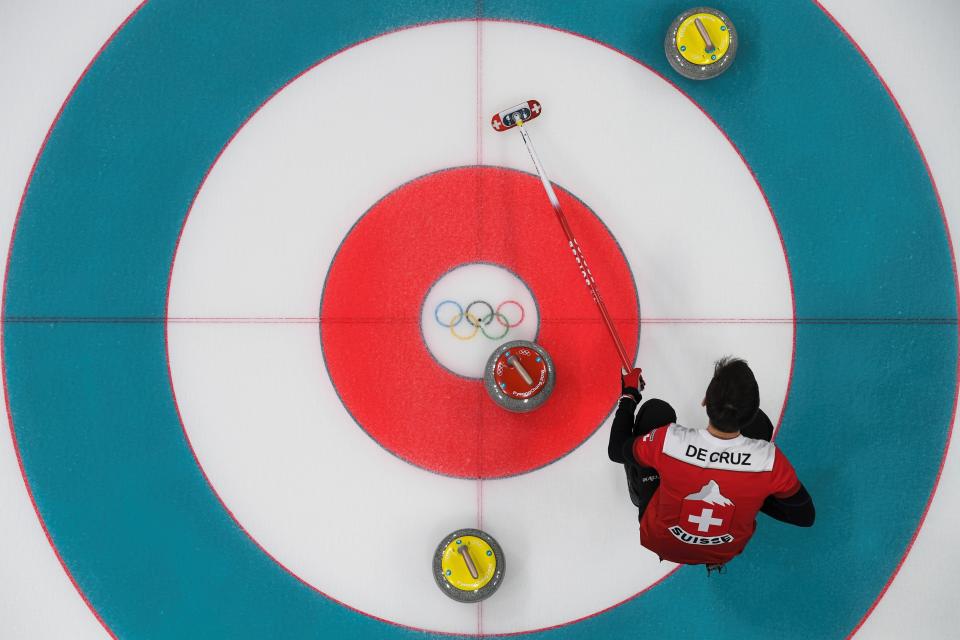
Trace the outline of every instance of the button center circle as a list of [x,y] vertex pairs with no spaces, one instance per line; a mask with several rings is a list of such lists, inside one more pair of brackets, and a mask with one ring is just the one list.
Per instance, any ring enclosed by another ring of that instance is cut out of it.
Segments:
[[539,311],[529,287],[518,275],[499,265],[487,263],[466,263],[453,268],[438,279],[428,291],[421,308],[420,326],[423,339],[429,353],[439,364],[452,373],[471,379],[482,379],[487,360],[492,352],[503,343],[516,340],[535,341],[539,327]]

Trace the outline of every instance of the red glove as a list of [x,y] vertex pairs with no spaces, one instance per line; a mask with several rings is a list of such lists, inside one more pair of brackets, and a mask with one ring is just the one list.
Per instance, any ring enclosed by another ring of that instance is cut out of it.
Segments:
[[635,368],[627,374],[621,376],[621,390],[622,394],[631,396],[639,403],[641,396],[640,392],[645,388],[645,382],[642,376],[642,370],[639,368]]

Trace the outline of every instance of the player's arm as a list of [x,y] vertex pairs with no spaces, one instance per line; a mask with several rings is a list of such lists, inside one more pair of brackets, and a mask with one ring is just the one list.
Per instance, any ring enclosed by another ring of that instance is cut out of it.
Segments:
[[801,483],[798,491],[792,495],[781,499],[771,495],[766,498],[760,511],[779,521],[803,527],[809,527],[814,524],[815,516],[815,509],[811,496]]
[[634,414],[641,399],[640,391],[643,387],[644,383],[639,369],[635,369],[621,379],[621,395],[612,425],[608,449],[608,456],[611,461],[623,464],[628,462],[632,457],[631,449],[634,438],[633,434]]
[[632,433],[635,411],[639,402],[639,390],[636,399],[628,394],[621,395],[612,425],[608,447],[608,456],[612,462],[625,463],[633,456],[630,452],[634,437]]
[[815,511],[812,498],[797,477],[792,466],[782,452],[777,449],[771,486],[772,492],[765,500],[760,511],[777,520],[802,527],[809,527],[813,525],[815,518]]

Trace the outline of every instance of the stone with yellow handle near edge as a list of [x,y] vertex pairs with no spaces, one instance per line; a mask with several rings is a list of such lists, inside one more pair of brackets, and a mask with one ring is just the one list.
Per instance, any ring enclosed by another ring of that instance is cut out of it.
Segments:
[[[490,596],[499,586],[504,575],[505,561],[502,550],[497,542],[487,533],[474,529],[463,529],[451,533],[440,543],[435,554],[433,566],[435,580],[440,588],[452,599],[467,603],[480,601]],[[468,556],[473,565],[476,575],[471,570],[467,560]]]
[[737,32],[728,16],[717,10],[706,7],[697,7],[683,12],[672,23],[666,35],[664,43],[665,54],[673,69],[685,77],[695,80],[703,80],[715,77],[730,67],[736,53],[738,42]]

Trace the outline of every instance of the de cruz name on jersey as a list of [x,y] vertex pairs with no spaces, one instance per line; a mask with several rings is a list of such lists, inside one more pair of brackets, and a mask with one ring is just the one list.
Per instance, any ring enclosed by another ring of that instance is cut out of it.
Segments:
[[751,466],[750,459],[752,454],[748,452],[732,451],[711,451],[707,449],[690,444],[686,446],[685,457],[692,458],[704,462],[746,466]]

